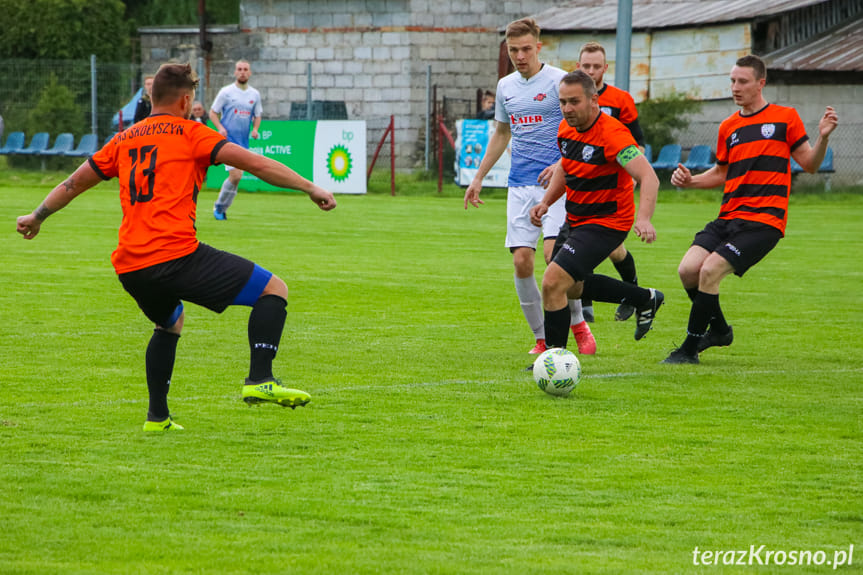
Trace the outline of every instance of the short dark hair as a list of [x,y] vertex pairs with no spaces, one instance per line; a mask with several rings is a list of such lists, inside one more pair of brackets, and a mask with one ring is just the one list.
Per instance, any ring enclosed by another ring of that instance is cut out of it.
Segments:
[[767,75],[766,63],[759,57],[753,54],[749,54],[740,58],[736,61],[735,65],[739,67],[748,67],[753,69],[756,80],[766,79]]
[[505,34],[505,39],[520,37],[527,35],[531,35],[538,41],[540,37],[541,29],[534,19],[527,17],[512,22],[507,26]]
[[163,105],[170,104],[186,93],[195,91],[198,85],[198,79],[196,74],[189,63],[184,64],[163,64],[155,75],[152,90],[152,100],[155,105]]
[[594,41],[590,41],[582,45],[579,52],[579,60],[584,52],[593,53],[598,52],[602,53],[604,60],[606,57],[606,52],[604,47],[599,43]]
[[591,97],[597,93],[595,82],[587,73],[580,69],[577,69],[566,74],[561,80],[561,84],[574,85],[580,84],[583,88],[586,96]]

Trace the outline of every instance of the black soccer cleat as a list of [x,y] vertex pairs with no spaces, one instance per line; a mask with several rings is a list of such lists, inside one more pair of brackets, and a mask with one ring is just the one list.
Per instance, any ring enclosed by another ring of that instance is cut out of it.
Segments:
[[702,352],[711,347],[724,347],[730,345],[733,341],[733,330],[731,325],[729,325],[727,334],[717,334],[710,330],[708,330],[704,337],[701,338],[698,345],[698,353]]
[[695,355],[691,355],[685,352],[681,346],[671,352],[667,358],[660,363],[666,364],[699,364],[700,362],[697,352]]
[[648,288],[651,294],[651,297],[646,306],[637,310],[636,319],[637,323],[634,335],[636,341],[640,340],[650,331],[657,312],[664,302],[664,294],[660,291],[653,288]]

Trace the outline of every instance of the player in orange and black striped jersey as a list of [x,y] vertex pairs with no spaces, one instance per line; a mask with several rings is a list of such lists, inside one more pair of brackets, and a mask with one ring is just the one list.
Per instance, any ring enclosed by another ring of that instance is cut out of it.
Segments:
[[[581,47],[579,55],[578,69],[584,70],[594,81],[597,89],[599,107],[602,112],[617,119],[628,128],[639,147],[644,151],[644,136],[638,120],[638,114],[633,98],[628,92],[604,82],[604,75],[608,68],[604,46],[596,42],[588,42]],[[637,274],[633,255],[622,244],[610,254],[609,258],[624,281],[637,285]],[[625,322],[636,310],[632,305],[620,304],[615,312],[615,320]],[[582,299],[585,316],[593,316],[592,302]]]
[[693,243],[681,261],[678,271],[684,287],[692,302],[685,342],[665,359],[664,364],[699,363],[699,353],[711,347],[731,345],[733,333],[719,305],[719,285],[723,278],[732,273],[741,276],[770,252],[784,235],[791,183],[790,162],[791,156],[809,173],[816,172],[826,153],[829,136],[838,125],[838,116],[832,107],[827,107],[819,123],[819,135],[814,146],[810,145],[801,119],[793,108],[767,103],[762,93],[766,80],[766,66],[758,56],[749,55],[738,59],[730,74],[732,97],[741,110],[723,121],[719,129],[716,166],[695,177],[681,164],[672,175],[671,183],[678,187],[711,188],[725,185],[719,216],[695,236]]
[[307,393],[285,387],[273,376],[272,367],[286,318],[287,288],[283,280],[247,259],[209,247],[197,240],[195,224],[198,194],[209,166],[224,162],[250,172],[273,185],[305,191],[323,211],[337,207],[333,195],[280,163],[248,151],[200,123],[189,120],[197,79],[190,65],[166,64],[155,75],[152,92],[153,110],[147,118],[120,133],[82,165],[65,181],[53,189],[33,213],[17,218],[17,231],[29,240],[37,236],[44,220],[100,181],[117,177],[120,181],[120,198],[123,215],[117,248],[111,258],[121,284],[155,326],[145,354],[146,377],[150,401],[144,431],[172,431],[184,429],[170,417],[167,400],[178,341],[185,320],[183,301],[195,303],[220,313],[232,304],[252,307],[248,323],[250,370],[241,395],[247,403],[270,402],[292,407],[309,402]]
[[[547,346],[566,347],[569,318],[568,298],[588,297],[595,300],[633,305],[639,314],[634,339],[639,340],[647,333],[664,298],[661,292],[593,273],[594,268],[622,243],[631,227],[642,241],[652,243],[657,235],[650,221],[654,210],[659,183],[655,173],[625,126],[615,119],[599,111],[595,82],[583,71],[577,70],[564,76],[559,86],[559,99],[564,118],[558,130],[558,142],[562,157],[542,201],[531,209],[531,219],[536,226],[550,206],[565,193],[569,233],[543,275],[543,298]],[[633,178],[640,184],[640,200],[637,214],[633,196]]]

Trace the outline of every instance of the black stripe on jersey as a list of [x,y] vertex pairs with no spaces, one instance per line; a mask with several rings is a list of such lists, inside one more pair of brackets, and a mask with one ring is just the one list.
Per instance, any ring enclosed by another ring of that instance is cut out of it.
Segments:
[[722,205],[724,205],[732,199],[736,198],[757,197],[778,197],[787,198],[788,192],[788,187],[783,185],[763,184],[744,184],[737,187],[734,191],[723,194]]
[[809,140],[809,139],[808,135],[804,134],[800,139],[790,146],[790,150],[793,152],[801,145],[805,142]]
[[216,157],[218,153],[222,148],[222,147],[228,143],[227,139],[220,141],[216,144],[211,152],[210,157],[210,165],[218,165],[218,162],[216,161]]
[[618,185],[618,174],[616,172],[612,174],[590,178],[581,177],[568,174],[565,177],[566,186],[573,191],[592,192],[616,189]]
[[606,216],[616,214],[618,205],[616,201],[597,203],[578,203],[567,200],[565,205],[567,213],[576,217],[583,217]]
[[734,212],[742,212],[764,214],[771,215],[779,219],[784,219],[786,211],[785,209],[773,207],[755,207],[743,205],[735,208],[735,209],[727,211],[721,211],[719,215],[720,218]]
[[[592,165],[603,165],[607,163],[605,158],[604,147],[600,146],[595,146],[579,141],[558,137],[558,143],[562,157],[571,160]],[[588,157],[585,159],[585,149],[589,147]]]
[[726,179],[729,180],[739,177],[750,171],[773,172],[783,174],[787,174],[789,161],[787,158],[772,156],[763,155],[742,159],[729,164]]
[[609,106],[600,104],[600,110],[604,113],[613,117],[614,118],[619,120],[621,111],[621,108]]
[[787,124],[783,122],[766,122],[761,124],[755,124],[743,126],[734,131],[726,140],[726,146],[729,150],[738,144],[750,143],[767,139],[786,142]]
[[111,179],[103,173],[101,169],[97,166],[95,162],[90,155],[87,160],[88,164],[101,179],[107,181]]

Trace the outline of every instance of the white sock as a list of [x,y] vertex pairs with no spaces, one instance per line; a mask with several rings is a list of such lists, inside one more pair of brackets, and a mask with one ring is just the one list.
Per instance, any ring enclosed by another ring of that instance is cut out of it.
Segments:
[[520,278],[516,276],[514,277],[517,295],[525,317],[536,339],[545,339],[544,326],[544,313],[542,305],[541,295],[534,277]]
[[569,299],[568,302],[571,315],[571,320],[570,325],[573,326],[577,325],[585,321],[583,316],[582,303],[580,299]]
[[230,179],[226,179],[223,183],[221,187],[220,193],[216,202],[216,206],[220,207],[222,211],[226,211],[231,205],[238,191],[238,185],[233,184]]

